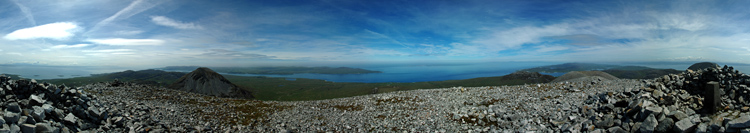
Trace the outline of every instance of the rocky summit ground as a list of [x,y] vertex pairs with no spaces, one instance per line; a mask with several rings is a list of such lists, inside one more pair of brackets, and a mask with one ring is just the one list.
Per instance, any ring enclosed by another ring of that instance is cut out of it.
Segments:
[[[110,132],[746,132],[750,131],[750,114],[748,110],[750,94],[750,77],[728,67],[683,72],[682,74],[667,75],[657,79],[641,80],[620,79],[610,80],[590,78],[573,82],[562,82],[509,86],[459,87],[406,91],[324,100],[283,102],[220,98],[157,87],[128,83],[112,82],[87,85],[76,88],[59,86],[25,80],[11,80],[6,77],[0,78],[5,96],[0,107],[5,111],[0,131],[54,131],[70,132],[87,131]],[[703,89],[707,81],[719,81],[722,91],[718,113],[707,114],[702,101],[706,98]]]

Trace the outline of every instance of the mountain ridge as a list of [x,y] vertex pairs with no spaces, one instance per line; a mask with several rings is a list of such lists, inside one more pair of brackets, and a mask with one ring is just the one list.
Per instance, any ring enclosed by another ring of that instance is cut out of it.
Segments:
[[550,65],[518,70],[519,71],[539,72],[548,73],[566,73],[574,71],[602,71],[621,79],[649,79],[656,78],[663,75],[672,74],[677,74],[683,72],[678,70],[672,69],[661,69],[653,68],[642,66],[630,66],[612,65],[589,63],[563,63],[565,64]]
[[254,98],[251,92],[240,87],[232,83],[224,77],[216,72],[208,68],[204,67],[200,67],[195,70],[183,76],[176,81],[172,84],[168,86],[168,88],[190,92],[198,93],[222,97],[231,97],[246,98],[250,99]]

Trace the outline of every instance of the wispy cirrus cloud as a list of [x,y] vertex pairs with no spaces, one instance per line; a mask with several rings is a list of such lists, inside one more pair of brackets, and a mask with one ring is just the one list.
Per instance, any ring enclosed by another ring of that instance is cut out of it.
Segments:
[[171,27],[179,29],[202,29],[203,27],[199,25],[192,23],[187,23],[178,21],[162,16],[151,16],[151,21],[155,23],[156,24]]
[[53,49],[57,49],[72,48],[80,48],[90,46],[90,44],[75,44],[73,45],[57,45],[50,47]]
[[132,49],[102,49],[100,50],[84,50],[80,52],[91,53],[104,53],[121,52],[125,52],[136,51]]
[[24,15],[31,25],[36,25],[36,20],[35,20],[33,15],[29,8],[22,4],[17,0],[12,0],[14,4],[18,6],[18,7]]
[[33,27],[21,29],[14,31],[4,36],[4,39],[13,40],[35,39],[40,38],[48,38],[52,39],[61,40],[74,36],[74,32],[76,32],[79,26],[71,22],[58,22],[56,23],[52,23]]
[[203,52],[205,53],[200,54],[201,57],[207,57],[219,59],[266,59],[275,58],[274,56],[270,56],[259,54],[250,53],[237,51],[222,49],[210,49]]
[[115,38],[107,38],[105,39],[90,39],[86,40],[86,41],[98,44],[111,45],[131,46],[136,45],[161,45],[165,43],[165,41],[164,40],[154,39],[135,39]]
[[87,33],[92,31],[96,31],[100,29],[101,27],[109,24],[113,21],[117,20],[118,19],[125,19],[142,12],[150,9],[164,2],[165,1],[159,0],[135,0],[126,7],[122,9],[113,15],[95,24]]

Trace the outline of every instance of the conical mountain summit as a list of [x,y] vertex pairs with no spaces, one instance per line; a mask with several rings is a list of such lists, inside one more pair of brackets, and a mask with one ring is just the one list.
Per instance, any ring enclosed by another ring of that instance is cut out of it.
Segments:
[[170,88],[178,90],[209,95],[223,97],[253,98],[252,93],[232,83],[224,77],[218,73],[208,68],[204,67],[200,67],[195,70],[183,76],[174,83],[168,87]]

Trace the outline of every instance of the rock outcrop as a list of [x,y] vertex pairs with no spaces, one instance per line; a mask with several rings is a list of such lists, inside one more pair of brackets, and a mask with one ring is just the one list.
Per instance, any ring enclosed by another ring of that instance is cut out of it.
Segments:
[[254,97],[250,91],[245,90],[238,86],[232,83],[221,75],[214,71],[205,67],[201,67],[185,75],[168,87],[173,89],[202,94],[223,97],[230,97],[247,98],[252,99]]
[[687,68],[690,70],[696,71],[699,70],[710,68],[714,68],[719,67],[719,65],[715,63],[711,62],[699,62],[694,64]]
[[109,131],[110,132],[121,132],[126,130],[124,123],[129,120],[118,113],[116,109],[109,108],[108,104],[103,104],[98,100],[96,96],[89,94],[81,88],[68,87],[64,85],[56,85],[45,83],[39,83],[35,80],[14,80],[4,75],[0,75],[0,107],[4,108],[0,122],[0,132],[82,132],[86,131],[99,132]]
[[[750,107],[750,76],[726,66],[722,68],[717,66],[696,70],[689,69],[681,74],[672,74],[651,80],[645,80],[646,87],[626,90],[622,92],[605,92],[590,96],[584,103],[588,108],[580,108],[584,112],[592,112],[594,113],[583,114],[596,129],[610,130],[614,128],[621,128],[631,132],[637,131],[644,132],[730,132],[747,131],[750,126],[750,113],[747,112]],[[719,83],[720,101],[718,109],[709,111],[706,101],[708,97],[707,85],[710,81]],[[602,123],[610,123],[612,120],[616,124],[599,124]]]
[[518,72],[516,72],[503,76],[502,79],[507,80],[527,80],[532,82],[541,83],[546,83],[551,81],[555,79],[555,77],[554,76],[541,74],[538,72],[516,71]]

